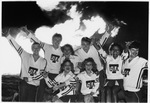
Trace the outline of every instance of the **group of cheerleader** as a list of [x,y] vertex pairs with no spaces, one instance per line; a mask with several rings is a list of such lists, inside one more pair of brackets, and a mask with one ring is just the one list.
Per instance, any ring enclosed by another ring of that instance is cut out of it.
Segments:
[[[116,103],[120,101],[127,102],[140,102],[141,97],[140,90],[142,87],[143,72],[148,68],[147,64],[147,60],[143,58],[138,56],[139,53],[140,43],[139,41],[130,41],[126,43],[124,47],[120,44],[116,42],[114,42],[110,45],[108,50],[104,50],[102,45],[99,40],[93,42],[91,38],[85,37],[81,38],[81,46],[74,50],[71,44],[66,44],[61,47],[60,44],[63,39],[62,35],[57,33],[53,35],[52,40],[52,44],[48,44],[41,41],[34,35],[34,33],[26,28],[19,28],[18,30],[25,34],[33,43],[31,47],[33,54],[27,53],[15,40],[11,35],[14,33],[14,29],[9,29],[4,35],[19,54],[21,58],[21,71],[20,76],[21,80],[19,86],[19,101],[26,101],[30,102],[39,101],[62,102],[86,102],[84,103],[93,102],[114,102]],[[40,57],[39,53],[42,48],[44,52],[44,57]],[[109,34],[108,32],[103,35]]]

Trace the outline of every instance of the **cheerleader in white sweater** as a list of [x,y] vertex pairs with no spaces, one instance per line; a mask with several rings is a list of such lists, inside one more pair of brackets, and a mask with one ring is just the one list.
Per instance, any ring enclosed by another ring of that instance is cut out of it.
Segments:
[[82,70],[84,71],[81,71],[81,73],[77,75],[77,77],[81,82],[81,88],[80,93],[81,91],[82,95],[81,97],[84,97],[79,99],[83,99],[85,103],[86,102],[90,102],[94,101],[93,97],[97,97],[99,85],[99,75],[97,75],[98,73],[97,67],[95,66],[97,66],[94,60],[92,59],[94,58],[88,58],[84,60],[82,66]]
[[61,64],[65,59],[69,59],[74,65],[74,73],[76,74],[80,73],[80,70],[81,60],[78,55],[75,54],[73,48],[70,44],[65,44],[62,48],[63,55],[61,59]]
[[109,54],[106,53],[102,48],[100,44],[99,43],[100,48],[99,52],[101,56],[105,59],[106,63],[106,68],[105,72],[106,70],[107,81],[105,85],[106,91],[106,101],[111,102],[115,102],[115,103],[119,100],[117,98],[117,94],[120,90],[124,90],[123,85],[123,76],[122,72],[123,74],[122,66],[124,61],[128,56],[128,54],[124,52],[126,52],[125,50],[123,53],[123,49],[122,46],[118,43],[112,43],[109,47]]
[[[72,102],[74,102],[76,98],[75,98],[74,94],[75,96],[75,83],[76,85],[75,78],[73,64],[69,59],[65,59],[62,64],[61,67],[59,75],[55,77],[55,79],[53,81],[47,77],[45,78],[47,85],[51,88],[53,88],[54,97],[53,97],[52,101],[55,102],[59,100],[60,102],[60,100],[64,102],[68,102],[70,100]],[[59,93],[58,91],[59,89]]]
[[34,54],[27,53],[15,40],[11,35],[12,35],[16,32],[17,33],[16,31],[20,32],[21,30],[17,28],[15,29],[9,29],[8,33],[6,33],[8,34],[4,36],[7,37],[7,38],[9,42],[15,49],[18,53],[21,58],[21,71],[20,76],[21,80],[19,86],[19,101],[33,102],[35,101],[36,91],[37,93],[37,88],[40,84],[40,81],[43,77],[41,73],[45,68],[47,63],[45,59],[41,57],[40,57],[39,53],[40,49],[41,49],[40,44],[39,44],[35,42],[33,43],[31,48],[33,53]]
[[126,102],[130,103],[131,102],[137,103],[140,102],[140,96],[143,94],[140,94],[140,89],[142,88],[143,72],[146,70],[148,70],[148,62],[147,60],[143,58],[138,56],[139,52],[140,44],[138,41],[132,41],[129,46],[129,57],[125,62],[123,66],[124,76],[124,85],[125,93],[124,91],[125,97]]

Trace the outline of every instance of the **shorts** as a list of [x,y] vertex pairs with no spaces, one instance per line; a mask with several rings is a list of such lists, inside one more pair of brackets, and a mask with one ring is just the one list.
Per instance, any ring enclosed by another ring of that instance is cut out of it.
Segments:
[[123,79],[119,79],[113,80],[107,79],[106,82],[105,86],[111,87],[116,86],[121,86],[119,87],[123,88]]

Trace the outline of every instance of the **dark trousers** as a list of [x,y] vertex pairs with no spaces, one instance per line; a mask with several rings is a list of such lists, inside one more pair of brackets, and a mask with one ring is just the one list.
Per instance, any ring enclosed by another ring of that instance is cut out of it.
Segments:
[[31,85],[26,82],[23,80],[20,81],[19,90],[19,100],[22,102],[34,102],[35,100],[36,93],[37,89],[37,86]]
[[23,102],[21,101],[27,101],[27,84],[24,80],[20,80],[19,87],[19,101]]
[[120,91],[118,94],[118,96],[119,100],[123,100],[127,103],[140,103],[141,99],[141,91],[137,92],[124,91]]
[[[46,85],[45,79],[41,79],[40,84],[38,88],[36,97],[36,101],[40,101],[39,102],[44,100],[44,97],[43,99],[45,92],[45,88],[48,88],[47,83]],[[49,73],[48,76],[51,80],[55,80],[53,79],[59,74],[55,74]]]
[[104,88],[105,90],[104,85],[106,81],[106,75],[104,70],[102,70],[98,73],[100,73],[99,76],[100,74],[99,79],[100,84],[99,87],[99,101],[104,102],[105,101],[105,97]]
[[76,96],[74,95],[66,95],[61,97],[60,96],[60,100],[61,100],[66,103],[70,101],[71,102],[75,102],[76,100]]

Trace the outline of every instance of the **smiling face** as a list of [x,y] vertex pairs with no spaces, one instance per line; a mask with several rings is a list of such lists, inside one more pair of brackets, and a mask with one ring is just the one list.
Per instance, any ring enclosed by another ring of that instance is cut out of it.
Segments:
[[67,61],[64,65],[63,70],[64,68],[64,71],[66,74],[70,72],[72,68],[72,67],[71,63]]
[[55,48],[59,48],[60,44],[62,40],[62,38],[60,37],[53,37],[52,42],[52,43],[54,47]]
[[41,48],[39,44],[33,44],[32,47],[33,54],[39,55],[40,48]]
[[111,51],[112,56],[115,58],[117,58],[120,54],[120,50],[118,46],[114,46]]
[[132,41],[128,48],[129,48],[129,57],[131,60],[136,57],[137,57],[139,53],[140,43],[139,41],[135,40],[136,41]]
[[132,48],[130,49],[129,50],[129,54],[130,58],[134,58],[138,56],[139,51],[140,50],[136,48]]
[[86,72],[91,72],[93,67],[92,62],[88,61],[87,63],[86,61],[85,68]]
[[63,52],[65,57],[68,58],[69,58],[69,57],[72,53],[71,48],[69,46],[65,46]]
[[86,42],[87,41],[82,41],[81,44],[82,47],[85,52],[89,52],[88,51],[90,47],[90,43]]

